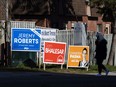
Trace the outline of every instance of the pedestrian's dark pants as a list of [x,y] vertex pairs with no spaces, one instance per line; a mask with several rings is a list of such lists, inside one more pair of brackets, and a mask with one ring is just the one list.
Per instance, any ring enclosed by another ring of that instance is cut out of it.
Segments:
[[99,74],[101,74],[102,70],[102,69],[106,71],[107,70],[106,67],[101,63],[103,63],[103,59],[99,59],[97,60],[98,70]]

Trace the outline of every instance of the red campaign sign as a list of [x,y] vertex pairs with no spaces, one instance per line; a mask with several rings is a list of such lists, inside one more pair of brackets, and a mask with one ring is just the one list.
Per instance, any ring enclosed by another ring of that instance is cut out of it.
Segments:
[[55,42],[45,42],[44,45],[44,57],[43,62],[45,63],[58,64],[64,64],[65,58],[66,44],[67,43]]

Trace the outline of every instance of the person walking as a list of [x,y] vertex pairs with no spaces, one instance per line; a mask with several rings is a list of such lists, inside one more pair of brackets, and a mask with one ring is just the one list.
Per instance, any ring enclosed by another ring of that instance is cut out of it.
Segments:
[[107,53],[107,40],[103,37],[102,33],[98,32],[97,32],[96,36],[97,38],[95,42],[96,48],[95,53],[96,51],[96,55],[95,56],[98,67],[98,72],[97,76],[101,76],[102,70],[103,69],[105,71],[106,75],[107,76],[109,72],[109,70],[103,65],[103,61],[106,59]]

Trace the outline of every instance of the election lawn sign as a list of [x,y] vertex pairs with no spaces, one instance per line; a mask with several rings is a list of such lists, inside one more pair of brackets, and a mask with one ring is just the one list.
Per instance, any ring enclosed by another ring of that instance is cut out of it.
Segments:
[[41,38],[41,30],[39,29],[25,28],[12,28],[11,31],[11,50],[14,51],[34,51],[35,52],[40,51],[40,44],[41,40],[40,42]]
[[[69,47],[68,54],[68,60],[67,67],[88,67],[89,59],[89,46],[74,46],[70,45]],[[84,51],[85,49],[86,51],[87,52]],[[84,54],[84,52],[85,52],[85,53]]]
[[47,28],[45,29],[41,29],[41,55],[42,53],[41,57],[43,58],[44,46],[44,41],[53,41],[51,42],[56,41],[56,29]]
[[66,43],[60,42],[44,42],[44,56],[43,63],[52,64],[64,64],[65,60],[66,47]]

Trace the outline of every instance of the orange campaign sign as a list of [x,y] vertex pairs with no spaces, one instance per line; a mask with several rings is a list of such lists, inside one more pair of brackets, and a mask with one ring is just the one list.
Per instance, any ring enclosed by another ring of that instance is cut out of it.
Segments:
[[89,46],[69,46],[68,56],[68,60],[67,67],[87,67],[89,62]]
[[44,42],[44,57],[43,62],[45,63],[58,64],[64,64],[65,58],[66,44],[67,43],[55,42]]

